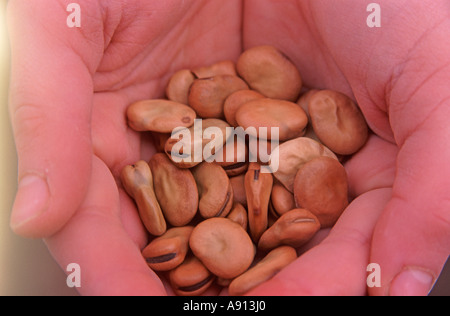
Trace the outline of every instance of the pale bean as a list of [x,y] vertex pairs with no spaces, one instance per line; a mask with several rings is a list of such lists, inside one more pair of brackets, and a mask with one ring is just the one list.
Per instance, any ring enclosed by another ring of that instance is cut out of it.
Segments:
[[128,125],[137,131],[152,131],[162,133],[171,133],[176,127],[189,127],[193,125],[196,117],[195,111],[187,105],[168,100],[145,100],[136,102],[128,107],[127,111]]

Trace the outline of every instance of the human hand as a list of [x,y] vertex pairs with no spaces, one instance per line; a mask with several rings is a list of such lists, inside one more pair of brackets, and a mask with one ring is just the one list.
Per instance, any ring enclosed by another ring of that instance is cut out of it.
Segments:
[[269,42],[291,57],[300,70],[306,87],[335,89],[353,97],[359,104],[374,134],[363,149],[346,163],[351,193],[355,199],[324,241],[251,294],[276,294],[362,295],[367,292],[368,263],[379,263],[381,275],[381,287],[369,288],[369,295],[426,295],[440,272],[450,252],[450,218],[448,192],[450,186],[448,162],[450,155],[449,143],[450,129],[447,122],[450,115],[448,83],[450,79],[449,7],[447,1],[410,1],[406,2],[380,1],[382,24],[380,28],[369,28],[366,24],[368,1],[282,1],[246,1],[244,21],[253,21],[244,24],[245,45],[249,47]]
[[[153,149],[148,137],[142,136],[126,126],[125,110],[132,102],[143,99],[162,97],[169,74],[181,68],[200,66],[224,59],[235,59],[241,51],[240,26],[240,3],[236,1],[218,2],[192,1],[182,4],[178,1],[106,1],[81,0],[81,28],[69,28],[65,23],[70,12],[66,12],[67,1],[28,1],[14,0],[9,3],[9,22],[12,52],[12,68],[10,109],[19,160],[19,187],[10,224],[16,233],[29,237],[45,237],[49,249],[63,269],[70,263],[78,263],[82,271],[82,285],[79,291],[83,294],[165,294],[162,284],[142,259],[140,251],[147,241],[145,231],[137,215],[134,204],[127,195],[116,183],[122,168],[140,159],[149,159]],[[216,15],[218,11],[228,18],[218,21]]]
[[[79,263],[83,270],[82,294],[163,294],[164,288],[142,259],[139,250],[146,243],[145,233],[130,199],[115,183],[122,166],[153,154],[148,140],[126,127],[125,108],[135,100],[160,97],[169,74],[178,69],[203,65],[225,59],[235,59],[243,48],[261,44],[273,44],[292,58],[301,71],[306,86],[336,89],[355,97],[375,133],[363,151],[347,164],[353,194],[359,197],[347,210],[326,241],[306,254],[254,293],[273,294],[365,294],[366,265],[370,262],[380,263],[382,270],[382,292],[388,292],[390,280],[405,266],[420,266],[437,275],[448,253],[448,214],[445,210],[445,188],[448,183],[442,168],[448,152],[443,143],[434,144],[449,130],[440,118],[446,117],[443,72],[435,72],[446,63],[443,57],[432,60],[431,66],[419,68],[422,75],[411,76],[416,59],[405,54],[420,37],[414,33],[397,51],[394,58],[381,54],[391,52],[378,42],[385,32],[392,35],[382,39],[390,43],[408,25],[399,22],[390,32],[382,28],[377,33],[365,26],[365,5],[358,4],[333,6],[321,1],[283,3],[246,1],[243,14],[244,28],[241,33],[240,2],[213,3],[197,1],[191,3],[127,1],[126,5],[111,1],[106,8],[95,1],[80,1],[84,15],[81,29],[70,29],[65,24],[67,14],[63,0],[57,8],[54,1],[31,3],[17,0],[10,3],[12,54],[11,112],[19,159],[19,177],[21,182],[12,217],[12,226],[17,233],[27,236],[45,237],[50,250],[63,268],[70,262]],[[427,147],[440,148],[438,157],[429,157]],[[352,50],[345,35],[362,42]],[[437,106],[422,107],[424,95],[435,97],[426,100]],[[436,201],[428,214],[418,213],[424,208],[429,209],[430,200]],[[45,183],[32,181],[28,174],[36,175]],[[423,41],[435,41],[432,31]],[[427,185],[418,187],[417,183],[436,183],[437,187]],[[417,121],[427,115],[431,112],[425,124]],[[415,242],[406,245],[403,235]],[[361,27],[354,27],[358,19],[363,21]],[[417,227],[418,220],[430,224]],[[382,160],[373,153],[383,152]],[[394,14],[384,10],[382,17]],[[392,4],[380,4],[387,10]],[[410,225],[404,225],[407,213]],[[372,232],[376,224],[372,246]]]

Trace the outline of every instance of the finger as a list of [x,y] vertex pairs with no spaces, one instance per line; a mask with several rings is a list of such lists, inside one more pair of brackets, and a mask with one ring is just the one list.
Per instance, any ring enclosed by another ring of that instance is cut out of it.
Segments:
[[141,254],[139,246],[134,243],[132,239],[127,233],[121,221],[119,193],[116,183],[108,168],[98,158],[94,158],[93,165],[93,176],[88,188],[88,193],[84,202],[68,224],[60,232],[45,240],[52,254],[64,270],[71,263],[79,264],[81,287],[77,289],[83,295],[165,295],[163,284],[147,265]]
[[366,295],[366,288],[367,268],[369,260],[370,243],[374,226],[380,214],[391,196],[391,189],[383,188],[367,192],[356,199],[350,204],[325,240],[317,246],[308,251],[270,280],[248,294],[254,295]]
[[436,48],[443,52],[448,52],[450,48],[449,31],[450,23],[444,9],[440,10],[444,5],[444,1],[437,1],[432,20],[425,19],[415,33],[417,38],[405,61],[396,69],[388,90],[389,119],[397,142],[400,149],[397,160],[397,171],[393,189],[393,198],[381,217],[374,234],[371,260],[379,264],[381,268],[382,283],[380,288],[374,288],[370,294],[397,295],[427,295],[440,272],[450,252],[450,201],[449,197],[450,179],[450,146],[450,128],[448,122],[450,115],[450,96],[448,85],[450,78],[450,61],[449,54],[435,54]]
[[[450,203],[448,189],[450,185],[450,169],[448,163],[450,156],[450,151],[448,147],[448,136],[450,132],[447,121],[450,116],[449,106],[446,105],[434,112],[435,117],[422,125],[423,131],[418,130],[404,142],[398,158],[398,170],[394,187],[393,199],[388,205],[375,230],[371,260],[379,264],[381,268],[382,281],[381,288],[374,288],[370,294],[383,295],[427,295],[439,274],[450,252]],[[444,140],[441,135],[446,135]]]
[[[16,233],[29,237],[39,237],[51,235],[63,226],[80,204],[85,193],[90,172],[91,154],[91,144],[89,123],[92,98],[92,84],[91,73],[87,65],[89,59],[83,60],[84,49],[87,53],[86,39],[77,31],[66,26],[67,13],[63,6],[54,1],[34,2],[17,0],[9,2],[8,16],[12,54],[11,62],[10,113],[18,156],[18,170],[19,186],[11,218],[11,227]],[[92,48],[89,53],[92,61],[96,52]]]

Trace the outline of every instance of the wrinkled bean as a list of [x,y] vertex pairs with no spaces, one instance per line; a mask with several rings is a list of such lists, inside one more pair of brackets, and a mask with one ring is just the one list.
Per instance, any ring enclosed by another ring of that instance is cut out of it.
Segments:
[[188,224],[196,214],[198,205],[198,192],[195,180],[190,170],[177,168],[164,153],[156,153],[151,159],[149,164],[154,176],[154,183],[155,193],[165,217],[168,222],[175,226],[182,226]]
[[316,141],[305,137],[300,137],[281,144],[272,151],[272,159],[279,159],[278,170],[274,173],[274,177],[282,183],[290,192],[294,192],[293,187],[294,179],[298,169],[305,163],[317,157],[324,156],[330,157],[337,160],[336,155],[327,148]]
[[284,214],[276,220],[276,222],[264,232],[259,241],[258,248],[264,251],[268,251],[281,245],[287,245],[296,248],[302,246],[312,238],[321,227],[318,218],[308,210],[304,209],[292,209]]
[[153,176],[149,165],[144,161],[139,161],[133,165],[129,165],[123,168],[121,175],[121,181],[127,193],[135,200],[141,220],[148,231],[152,234],[156,236],[162,235],[166,230],[166,222],[154,191],[153,180]]
[[[181,168],[191,168],[208,159],[213,159],[215,154],[217,154],[226,142],[228,137],[226,129],[230,125],[224,121],[217,119],[206,119],[200,121],[196,124],[188,129],[180,129],[174,132],[165,144],[165,152],[175,165]],[[215,137],[212,134],[212,139],[205,137],[205,130],[217,129],[223,137]],[[209,148],[210,150],[205,150],[205,148]],[[198,137],[195,135],[201,135]]]

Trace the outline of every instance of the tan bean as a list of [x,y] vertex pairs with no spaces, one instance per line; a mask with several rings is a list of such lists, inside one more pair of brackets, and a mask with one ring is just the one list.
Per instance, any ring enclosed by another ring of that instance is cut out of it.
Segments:
[[184,226],[182,227],[174,227],[168,230],[161,236],[152,240],[144,249],[142,253],[149,267],[157,271],[167,271],[173,269],[183,262],[189,249],[189,238],[194,226]]
[[[273,174],[275,178],[281,182],[290,192],[294,192],[293,187],[294,179],[298,169],[305,163],[317,157],[324,156],[330,157],[337,160],[336,155],[330,150],[316,141],[305,137],[300,137],[283,143],[272,151],[271,158],[271,164],[278,165],[278,170]],[[273,160],[279,161],[277,163]]]
[[[308,123],[306,113],[297,104],[288,101],[265,98],[251,101],[244,104],[240,107],[236,113],[236,122],[247,131],[249,135],[256,137],[270,139],[272,138],[272,132],[271,128],[278,128],[278,141],[284,141],[302,136]],[[261,135],[260,127],[267,127],[267,135]],[[253,126],[256,129],[248,129]]]
[[214,281],[214,277],[201,261],[193,255],[187,257],[183,263],[169,272],[169,280],[174,291],[177,295],[184,296],[196,296],[205,292]]
[[250,163],[248,170],[245,176],[245,186],[248,209],[248,220],[251,239],[256,243],[267,228],[268,224],[268,209],[273,181],[272,173],[261,173],[261,166],[257,163]]
[[249,49],[242,53],[237,62],[236,66],[238,74],[248,83],[251,89],[255,90],[269,98],[292,101],[296,101],[300,93],[302,86],[302,80],[299,72],[295,65],[283,54],[279,50],[272,46],[258,46]]
[[265,98],[266,97],[256,91],[252,90],[240,90],[235,92],[228,96],[224,103],[224,114],[227,122],[232,126],[236,127],[239,125],[236,120],[235,116],[238,109],[244,104],[248,102],[253,100]]
[[231,209],[233,202],[233,191],[228,176],[222,167],[215,163],[203,162],[192,169],[192,173],[196,182],[199,194],[199,211],[203,218],[218,217],[226,217]]
[[153,176],[149,165],[144,161],[138,161],[136,164],[127,166],[122,169],[121,178],[122,183],[127,193],[135,200],[141,220],[150,234],[157,236],[161,235],[167,230],[166,222],[155,194],[153,184]]
[[183,104],[168,100],[145,100],[136,102],[128,107],[127,111],[128,125],[137,131],[151,131],[163,133],[171,133],[176,127],[189,127],[193,125],[196,114],[194,110],[188,106]]
[[317,217],[309,211],[305,209],[292,209],[284,214],[268,229],[264,232],[259,241],[258,248],[264,251],[267,251],[275,248],[281,245],[287,245],[295,248],[303,245],[309,241],[317,232],[321,226]]
[[150,160],[149,164],[154,176],[154,183],[155,193],[165,217],[168,222],[174,226],[183,226],[189,223],[196,214],[198,205],[198,192],[195,180],[190,170],[177,168],[164,153],[156,153]]
[[240,90],[245,90],[249,88],[243,80],[236,76],[228,75],[219,75],[213,77],[195,80],[191,87],[189,95],[189,104],[201,118],[224,118],[224,114],[223,109],[226,98],[234,92]]
[[234,296],[243,295],[263,283],[269,280],[280,271],[298,258],[294,248],[287,246],[281,246],[271,251],[257,264],[233,280],[229,286],[229,295]]
[[229,60],[224,60],[226,61],[220,61],[211,65],[202,67],[198,67],[192,70],[192,73],[198,78],[206,78],[213,77],[219,75],[231,75],[235,76],[237,75],[236,71],[235,64],[233,61]]
[[198,224],[194,229],[190,238],[190,246],[192,251],[212,273],[221,278],[230,279],[235,277],[247,270],[252,263],[255,253],[253,244],[247,232],[238,224],[226,218],[210,218]]
[[187,105],[188,101],[189,90],[191,86],[195,79],[195,75],[191,71],[187,69],[176,71],[169,80],[168,84],[166,88],[166,95],[168,99],[179,103]]
[[361,149],[368,139],[368,127],[364,117],[357,105],[347,96],[336,91],[326,90],[322,90],[313,94],[310,98],[308,107],[312,125],[315,132],[319,139],[330,149],[337,154],[346,155],[350,155]]
[[243,205],[245,208],[247,205],[247,201],[245,189],[245,174],[240,174],[240,175],[232,177],[230,177],[230,181],[233,191],[233,193],[234,201],[239,203]]
[[297,206],[308,209],[312,213],[318,218],[323,228],[329,227],[333,226],[344,210],[348,205],[348,186],[347,175],[344,167],[337,160],[327,157],[318,157],[304,164],[298,171],[295,177],[294,184],[294,195]]
[[[191,168],[206,160],[214,160],[216,155],[227,141],[227,127],[230,127],[229,124],[222,120],[216,119],[206,119],[202,120],[196,120],[193,127],[181,129],[174,132],[165,144],[165,151],[169,158],[180,168]],[[205,136],[206,131],[211,131],[212,135],[209,137]],[[217,129],[217,134],[221,137],[216,137],[214,130]]]
[[276,213],[276,215],[280,216],[289,211],[296,208],[294,196],[291,192],[284,187],[280,182],[276,181],[273,185],[271,196],[271,204],[273,209]]
[[248,220],[248,218],[247,211],[243,205],[237,202],[234,202],[233,206],[227,217],[229,219],[241,225],[244,230],[247,230]]

